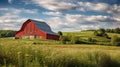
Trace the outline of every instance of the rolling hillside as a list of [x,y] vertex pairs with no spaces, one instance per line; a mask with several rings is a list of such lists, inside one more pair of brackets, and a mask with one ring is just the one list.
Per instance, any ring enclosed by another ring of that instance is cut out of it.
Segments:
[[[107,46],[95,44],[61,44],[60,41],[51,40],[33,39],[14,39],[14,37],[10,37],[8,38],[0,38],[0,67],[82,67],[80,66],[85,67],[119,67],[120,65],[120,58],[119,60],[120,54],[120,47],[114,46]],[[103,43],[105,42],[110,43],[110,39],[105,38],[103,37],[95,36],[93,35],[93,31],[83,31],[79,32],[64,32],[63,35],[66,36],[76,36],[80,37],[81,40],[88,41],[86,40],[90,37],[97,40],[99,44],[100,42]],[[119,34],[108,33],[109,36],[117,35],[120,36]]]

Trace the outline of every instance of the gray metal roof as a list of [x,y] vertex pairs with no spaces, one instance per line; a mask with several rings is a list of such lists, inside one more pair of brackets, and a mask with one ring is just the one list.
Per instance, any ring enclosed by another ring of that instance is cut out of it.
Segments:
[[37,27],[41,30],[47,33],[48,34],[50,34],[57,35],[57,34],[53,32],[48,24],[44,22],[35,20],[29,19],[34,22]]

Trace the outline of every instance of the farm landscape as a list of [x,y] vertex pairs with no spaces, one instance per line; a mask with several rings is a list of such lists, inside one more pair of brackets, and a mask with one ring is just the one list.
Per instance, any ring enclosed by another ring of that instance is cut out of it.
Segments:
[[[62,41],[51,40],[37,39],[14,39],[14,37],[10,37],[0,38],[0,62],[1,67],[119,67],[120,65],[120,61],[119,56],[120,58],[120,47],[118,46],[110,46],[111,43],[108,38],[104,37],[96,36],[94,35],[94,31],[92,31],[86,30],[88,31],[74,32],[63,32],[63,35],[66,36],[73,36],[78,35],[79,38],[80,36],[80,40],[86,41],[79,44],[67,43],[62,43]],[[94,43],[84,43],[86,42],[90,42],[87,40],[91,37],[91,38],[95,38],[96,42],[96,44]],[[116,35],[119,37],[120,35],[116,33],[106,33],[110,36],[112,36]],[[103,39],[105,40],[101,40],[101,38]],[[107,43],[107,44],[105,43],[106,41]]]
[[0,67],[120,67],[120,1],[118,0],[0,0]]

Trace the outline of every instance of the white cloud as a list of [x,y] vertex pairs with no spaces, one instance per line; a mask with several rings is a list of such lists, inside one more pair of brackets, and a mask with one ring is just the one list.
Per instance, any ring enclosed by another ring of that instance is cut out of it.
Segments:
[[23,22],[24,22],[29,18],[24,18],[19,15],[28,14],[35,14],[39,12],[35,9],[30,9],[32,10],[23,8],[20,9],[10,8],[2,8],[0,11],[3,12],[4,12],[0,17],[0,29],[7,29],[16,30],[20,29],[21,26]]
[[23,24],[22,23],[26,20],[28,19],[26,18],[21,18],[19,15],[19,13],[15,13],[10,11],[11,12],[6,13],[1,16],[0,17],[0,29],[7,30],[17,30],[21,27],[19,26]]
[[8,3],[12,4],[13,0],[8,0]]
[[[120,5],[113,4],[115,5],[110,5],[106,3],[98,3],[84,2],[79,2],[78,5],[79,3],[78,7],[80,7],[76,9],[81,11],[84,10],[85,11],[92,11],[103,12],[113,15],[115,17],[119,18],[120,16]],[[81,10],[81,9],[82,9],[82,10]]]
[[60,9],[60,11],[63,10],[70,10],[75,8],[77,6],[75,4],[68,2],[57,0],[32,0],[33,3],[37,5],[45,8],[51,10],[59,11]]
[[[20,16],[19,15],[24,13],[31,14],[35,14],[39,12],[35,9],[30,9],[32,10],[22,8],[22,9],[8,8],[2,8],[0,11],[3,12],[4,12],[4,14],[0,16],[0,20],[1,18],[0,23],[6,22],[10,22],[11,18],[13,20],[13,19],[20,18]],[[13,21],[13,22],[14,22],[15,21]]]
[[[75,31],[87,29],[96,29],[102,27],[106,28],[109,27],[107,28],[111,27],[111,28],[116,26],[117,24],[117,27],[119,23],[117,22],[120,22],[120,19],[118,18],[107,16],[97,15],[93,15],[89,16],[77,14],[75,15],[68,14],[64,15],[55,17],[57,16],[52,16],[54,17],[44,19],[44,21],[48,23],[52,28],[53,30],[57,30],[58,32],[58,30],[69,31]],[[7,13],[2,16],[0,16],[1,20],[0,21],[0,29],[6,29],[19,30],[21,27],[23,22],[27,20],[27,18],[23,18],[16,14],[17,13],[13,14],[11,13]],[[34,19],[37,20],[41,20],[38,18]]]
[[120,5],[114,5],[110,7],[112,8],[111,9],[107,11],[109,13],[118,18],[120,18]]
[[42,14],[48,15],[51,16],[62,16],[62,13],[60,12],[43,12]]
[[46,19],[46,22],[54,29],[60,29],[61,25],[65,24],[64,23],[64,20],[62,18],[58,17],[51,17],[53,18]]
[[0,29],[5,30],[19,30],[20,29],[23,22],[27,20],[27,18],[20,18],[12,19],[8,18],[10,19],[2,20],[0,22]]
[[[80,18],[83,18],[83,15],[70,15],[70,14],[67,14],[65,15],[65,18],[67,20],[67,22],[69,22],[69,23],[77,23],[80,22],[80,21],[77,21],[80,20]],[[81,21],[82,21],[82,20]]]
[[14,8],[1,8],[0,10],[1,12],[5,11],[9,13],[15,14],[26,13],[30,14],[34,14],[38,13],[38,10],[36,9],[28,9],[22,8],[18,9]]
[[[118,5],[111,5],[104,3],[98,3],[84,2],[80,2],[76,3],[76,4],[72,2],[68,2],[64,0],[36,0],[32,0],[33,4],[37,4],[36,5],[44,8],[49,10],[53,10],[50,12],[43,12],[42,14],[48,15],[52,17],[46,18],[45,17],[45,22],[46,22],[55,30],[63,30],[72,31],[76,30],[91,29],[96,29],[102,27],[107,28],[118,27],[120,24],[120,6]],[[23,13],[28,14],[37,14],[38,12],[38,10],[36,9],[27,9],[23,8],[19,9],[11,8],[3,8],[1,9],[0,10],[2,12],[6,11],[8,12],[3,14],[5,15],[1,15],[0,18],[1,18],[0,23],[0,29],[17,29],[21,27],[19,26],[23,24],[22,23],[28,18],[24,18],[20,17],[20,14],[24,15],[23,14]],[[89,16],[77,14],[76,15],[66,14],[65,15],[61,12],[59,12],[63,10],[66,10],[81,11],[87,12],[90,11],[103,12],[113,15],[113,17],[100,15],[93,15]]]
[[79,15],[73,15],[67,14],[65,17],[67,21],[68,19],[68,22],[72,23],[76,23],[74,22],[78,23],[91,22],[96,22],[101,21],[101,22],[105,21],[109,21],[109,20],[113,22],[114,21],[116,21],[112,18],[114,17],[105,16],[99,15],[93,15],[89,16],[83,15],[77,14]]
[[[31,1],[31,4],[36,4],[36,5],[44,8],[49,10],[58,11],[62,11],[66,10],[71,11],[69,10],[74,11],[82,11],[87,13],[87,12],[91,11],[100,12],[113,15],[113,17],[119,18],[120,20],[120,5],[111,5],[107,3],[97,2],[98,3],[90,2],[84,2],[80,1],[76,0],[78,1],[74,0],[32,0],[28,3],[30,4]],[[45,14],[54,16],[53,15],[55,16],[55,13],[49,12],[51,13],[46,13],[48,12],[44,13]],[[91,17],[89,20],[92,19]],[[71,20],[74,21],[76,20]]]
[[42,7],[46,9],[57,11],[66,10],[73,10],[86,11],[92,10],[97,11],[103,11],[108,10],[110,5],[109,5],[105,3],[95,3],[87,2],[77,1],[63,0],[32,0],[32,2],[30,3],[36,4],[38,6]]
[[2,16],[0,16],[0,19],[3,20],[9,19],[18,18],[18,16],[17,15],[13,15],[9,13],[7,13]]
[[23,9],[25,8],[21,9],[21,12],[25,13],[34,14],[38,13],[38,10],[36,9]]
[[36,4],[36,5],[44,8],[50,10],[58,11],[67,10],[72,10],[77,11],[75,10],[80,11],[85,11],[83,12],[87,11],[85,12],[89,11],[93,11],[102,12],[109,13],[116,16],[116,15],[119,16],[120,14],[120,6],[118,5],[110,5],[106,3],[98,3],[86,2],[78,1],[64,0],[32,0],[31,4],[32,2],[32,4]]
[[0,8],[0,11],[7,11],[9,9],[7,8]]
[[85,11],[91,11],[89,10],[98,11],[105,11],[109,9],[109,5],[105,3],[98,3],[94,4],[96,3],[86,2],[78,2],[77,9],[77,10],[82,9]]
[[108,16],[96,15],[87,16],[85,15],[79,15],[81,14],[76,15],[66,14],[66,15],[62,17],[58,17],[46,18],[45,22],[46,21],[52,28],[52,29],[57,30],[72,31],[82,30],[87,29],[91,29],[106,28],[111,28],[118,27],[118,22],[120,22],[120,19],[113,17]]

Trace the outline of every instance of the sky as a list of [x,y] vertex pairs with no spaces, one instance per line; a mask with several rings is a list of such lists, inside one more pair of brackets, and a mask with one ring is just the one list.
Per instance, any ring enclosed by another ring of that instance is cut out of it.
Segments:
[[51,29],[54,31],[78,31],[90,29],[94,29],[105,28],[105,29],[112,28],[120,27],[120,0],[0,0],[0,30],[19,30],[24,22],[28,19],[32,19],[36,20],[43,21],[50,25]]

